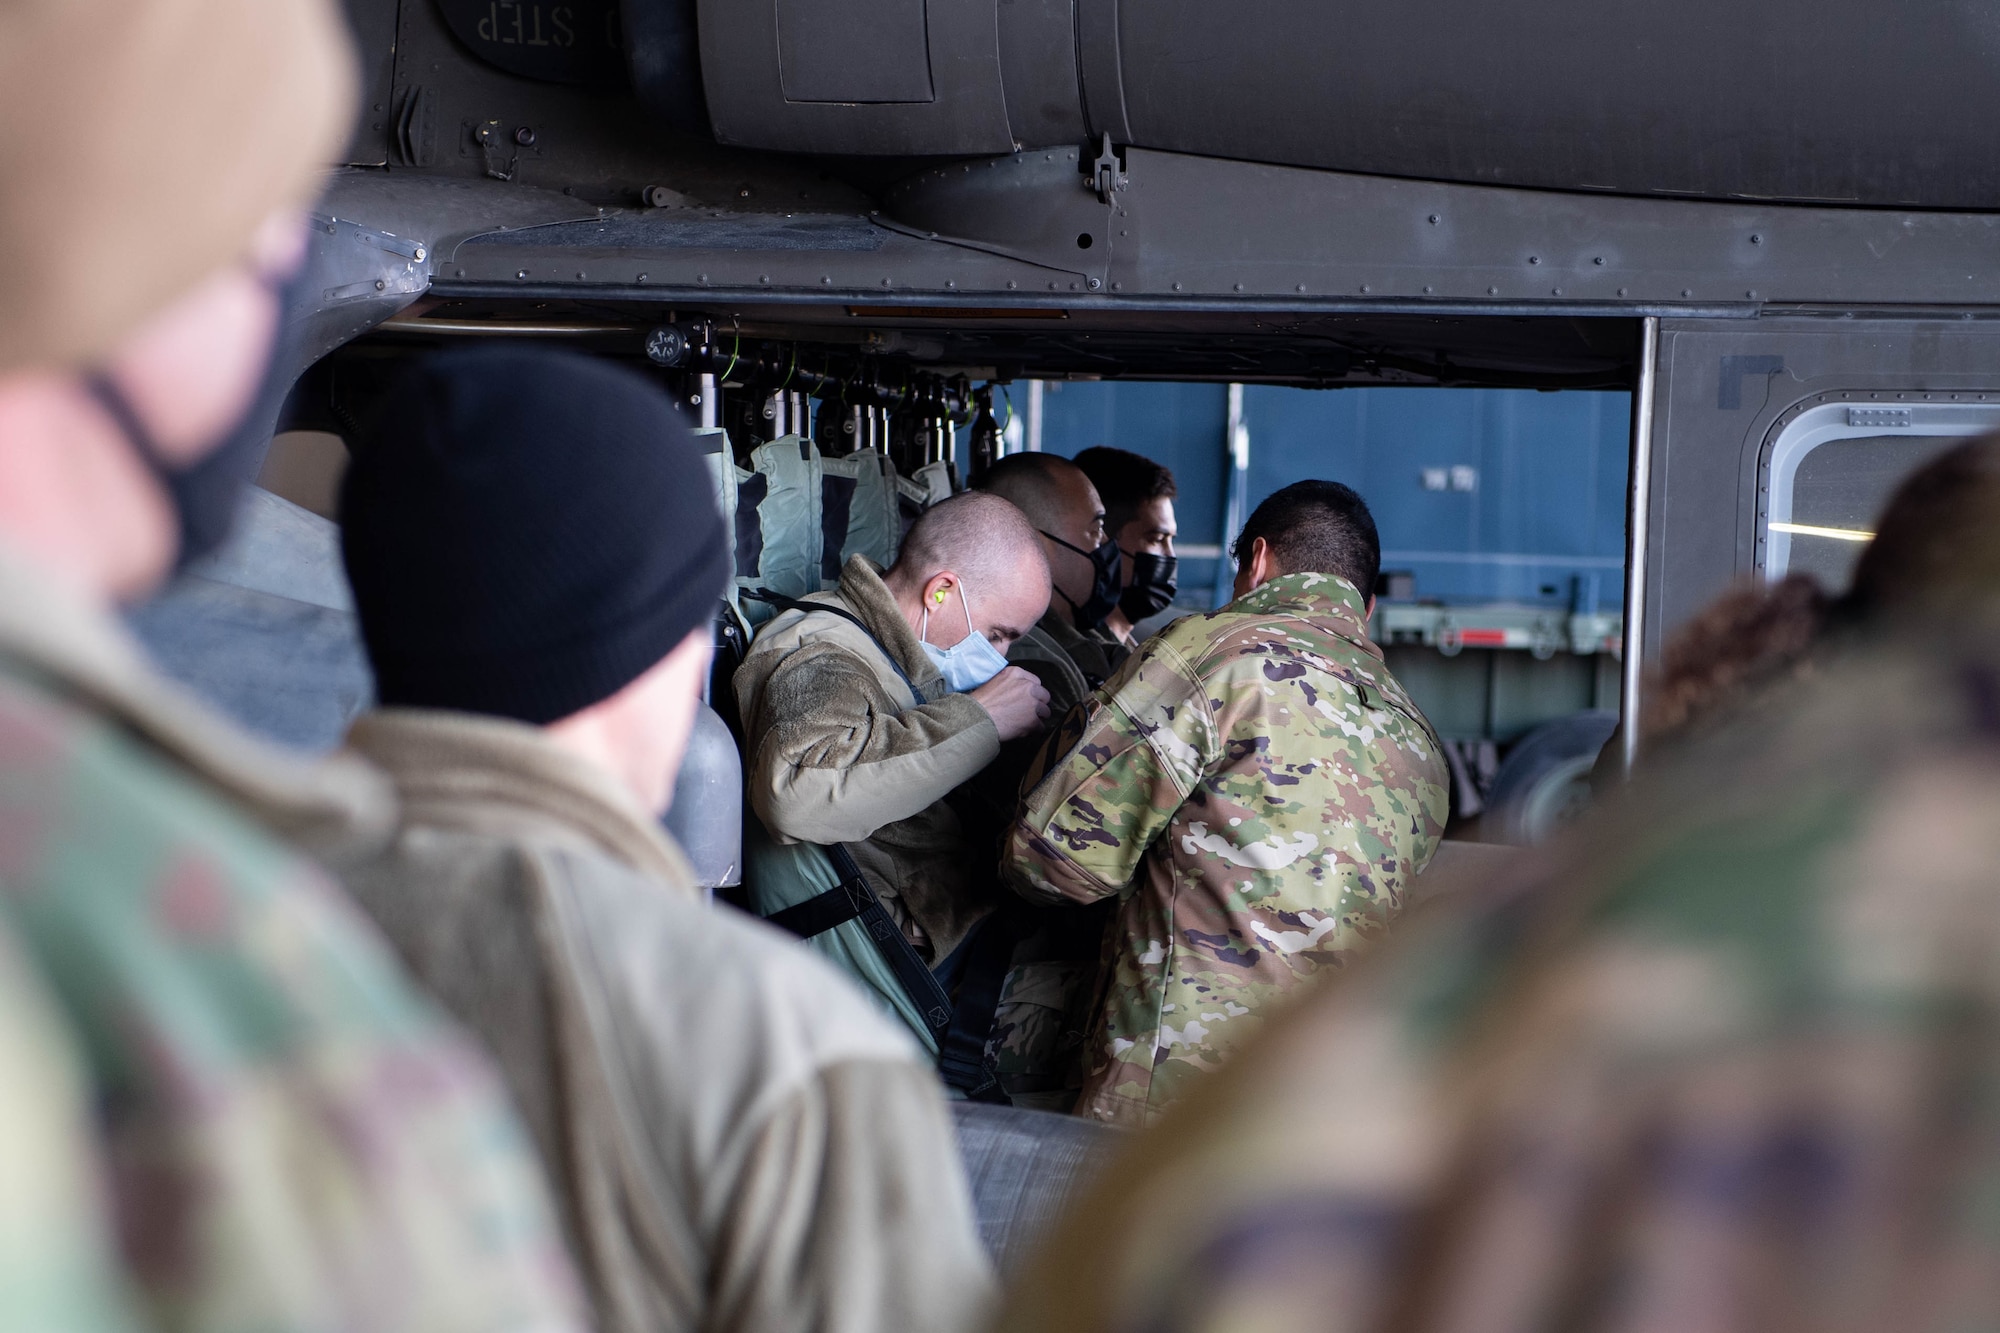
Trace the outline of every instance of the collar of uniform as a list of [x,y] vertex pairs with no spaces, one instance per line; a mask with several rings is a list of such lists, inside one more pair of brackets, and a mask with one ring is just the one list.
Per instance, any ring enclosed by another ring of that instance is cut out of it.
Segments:
[[1355,634],[1366,636],[1366,601],[1349,581],[1337,575],[1313,572],[1282,575],[1264,582],[1230,604],[1228,611],[1271,614],[1282,613],[1328,616],[1351,623]]
[[931,702],[947,694],[941,674],[924,650],[883,579],[881,568],[862,554],[854,554],[845,562],[837,588],[838,599],[865,625],[922,694],[919,703]]
[[1110,648],[1104,640],[1083,631],[1064,621],[1051,608],[1035,627],[1061,648],[1084,676],[1097,682],[1107,680],[1115,669]]
[[[1090,683],[1084,679],[1084,670],[1076,664],[1076,657],[1048,632],[1048,621],[1030,625],[1027,632],[1012,642],[1006,651],[1006,660],[1016,667],[1022,667],[1029,662],[1038,662],[1060,676],[1073,699],[1081,699],[1090,692]],[[1041,685],[1049,685],[1045,678]]]
[[238,807],[275,833],[329,860],[368,854],[385,842],[396,822],[393,793],[379,773],[352,759],[309,760],[252,737],[152,669],[139,645],[112,615],[74,591],[62,580],[0,543],[0,670],[108,718],[220,790]]
[[511,720],[444,710],[395,707],[375,710],[356,720],[347,737],[349,747],[387,772],[397,788],[405,826],[450,828],[512,840],[533,838],[585,844],[637,871],[694,894],[694,874],[677,846],[612,773],[551,741],[540,729]]

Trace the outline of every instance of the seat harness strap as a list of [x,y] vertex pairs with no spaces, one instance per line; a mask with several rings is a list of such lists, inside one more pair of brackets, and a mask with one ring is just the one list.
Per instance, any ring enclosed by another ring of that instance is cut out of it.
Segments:
[[844,845],[836,843],[824,846],[840,880],[836,887],[767,917],[771,923],[806,939],[852,920],[858,920],[897,979],[923,1016],[925,1025],[943,1049],[952,1018],[952,1003],[940,984],[892,918]]
[[896,658],[860,618],[843,608],[824,603],[808,602],[766,589],[744,589],[740,595],[778,607],[782,611],[796,610],[807,614],[822,613],[834,615],[850,622],[862,631],[877,648],[899,678],[904,682],[919,705],[925,702],[925,695],[915,684]]
[[[834,888],[766,917],[773,924],[805,939],[858,919],[890,970],[923,1017],[926,1027],[943,1051],[952,1022],[953,1005],[948,995],[888,912],[844,845],[836,843],[823,846],[840,880]],[[924,696],[886,647],[860,619],[841,607],[803,601],[765,589],[745,590],[744,595],[785,610],[836,615],[853,623],[874,643],[920,704]]]
[[965,1092],[968,1100],[1008,1104],[1008,1100],[986,1055],[996,1018],[1004,982],[1012,966],[1014,948],[1025,931],[1016,914],[1005,903],[976,926],[959,980],[957,1001],[952,1010],[948,1030],[940,1039],[938,1066],[944,1083]]

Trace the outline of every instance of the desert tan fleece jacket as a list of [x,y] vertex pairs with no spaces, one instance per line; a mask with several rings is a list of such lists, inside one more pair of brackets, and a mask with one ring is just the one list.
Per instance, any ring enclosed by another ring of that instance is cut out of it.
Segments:
[[[867,626],[867,632],[837,614],[787,611],[763,626],[733,680],[746,737],[746,774],[749,804],[773,836],[785,841],[847,844],[856,862],[922,953],[932,961],[945,957],[998,901],[991,883],[972,873],[972,854],[958,816],[942,798],[993,761],[1001,749],[997,729],[984,707],[966,695],[949,693],[872,562],[857,554],[845,564],[837,590],[804,599],[845,609]],[[910,679],[898,676],[884,649]]]
[[356,721],[349,745],[389,774],[402,801],[402,826],[387,853],[348,872],[351,889],[438,999],[492,1048],[542,1152],[604,1333],[712,1330],[722,1333],[871,1333],[891,1329],[963,1329],[979,1318],[990,1286],[951,1123],[935,1079],[910,1042],[835,971],[787,937],[731,910],[706,906],[679,851],[612,776],[517,722],[431,710],[381,709]]

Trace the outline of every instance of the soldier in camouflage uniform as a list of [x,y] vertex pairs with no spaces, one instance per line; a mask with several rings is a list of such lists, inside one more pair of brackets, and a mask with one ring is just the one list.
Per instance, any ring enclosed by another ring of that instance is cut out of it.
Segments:
[[[1228,1076],[1198,1090],[1076,1210],[1014,1290],[1004,1330],[1217,1333],[1274,1329],[1817,1329],[1925,1331],[2000,1328],[2000,643],[1989,607],[1984,630],[1950,632],[1903,622],[1895,650],[1852,650],[1751,712],[1648,760],[1637,780],[1556,845],[1499,877],[1460,883],[1400,927],[1396,939],[1239,1051]],[[2000,550],[1989,516],[1983,554],[1942,572],[1947,581],[1973,570],[2000,589]],[[2000,502],[2000,470],[1991,471],[1983,499]]]
[[[34,128],[0,144],[0,608],[0,927],[74,1045],[125,1280],[82,1270],[102,1285],[96,1314],[35,1286],[104,1259],[62,1239],[93,1199],[86,1180],[22,1250],[16,1222],[0,1234],[0,1327],[50,1331],[108,1325],[127,1294],[146,1327],[245,1333],[556,1333],[585,1323],[531,1150],[483,1057],[412,992],[379,940],[334,885],[279,838],[332,857],[364,850],[393,831],[394,797],[381,777],[357,763],[318,769],[240,735],[148,669],[114,613],[221,538],[265,442],[256,403],[274,406],[291,368],[277,363],[278,292],[304,259],[304,205],[347,134],[353,70],[340,15],[328,0],[18,0],[0,7],[0,121]],[[0,1187],[9,1207],[33,1207],[35,1180],[3,1165],[20,1154],[56,1175],[77,1143],[62,1115],[22,1123],[1,1099]],[[17,1097],[49,1076],[30,1050],[0,1046],[0,1085]],[[142,142],[155,135],[204,154],[197,171]]]
[[1089,1063],[1078,1113],[1125,1125],[1147,1123],[1246,1036],[1274,1003],[1341,963],[1347,952],[1379,931],[1400,905],[1403,888],[1437,848],[1447,813],[1446,766],[1438,740],[1365,634],[1379,550],[1372,521],[1357,495],[1336,483],[1306,481],[1278,493],[1261,505],[1243,530],[1236,601],[1212,615],[1182,619],[1154,638],[1065,725],[1009,839],[1006,870],[1021,892],[1043,901],[1123,898],[1086,1052]]
[[66,1333],[137,1333],[139,1324],[123,1290],[103,1200],[103,1181],[71,1039],[11,937],[0,931],[0,1325],[12,1330],[62,1330]]
[[156,1320],[177,1329],[502,1331],[583,1326],[534,1154],[485,1061],[417,997],[371,929],[324,875],[281,847],[267,830],[279,827],[329,857],[355,853],[389,836],[394,802],[374,774],[343,766],[318,773],[263,750],[145,671],[116,628],[35,587],[21,564],[0,558],[0,913],[83,1046],[128,1273]]

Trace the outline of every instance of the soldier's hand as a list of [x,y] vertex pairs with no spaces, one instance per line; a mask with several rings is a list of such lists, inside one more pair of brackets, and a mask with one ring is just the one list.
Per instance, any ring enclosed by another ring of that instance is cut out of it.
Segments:
[[993,719],[1003,743],[1031,733],[1045,726],[1049,713],[1049,693],[1033,674],[1021,668],[1009,666],[985,684],[969,692],[969,697],[980,703]]

